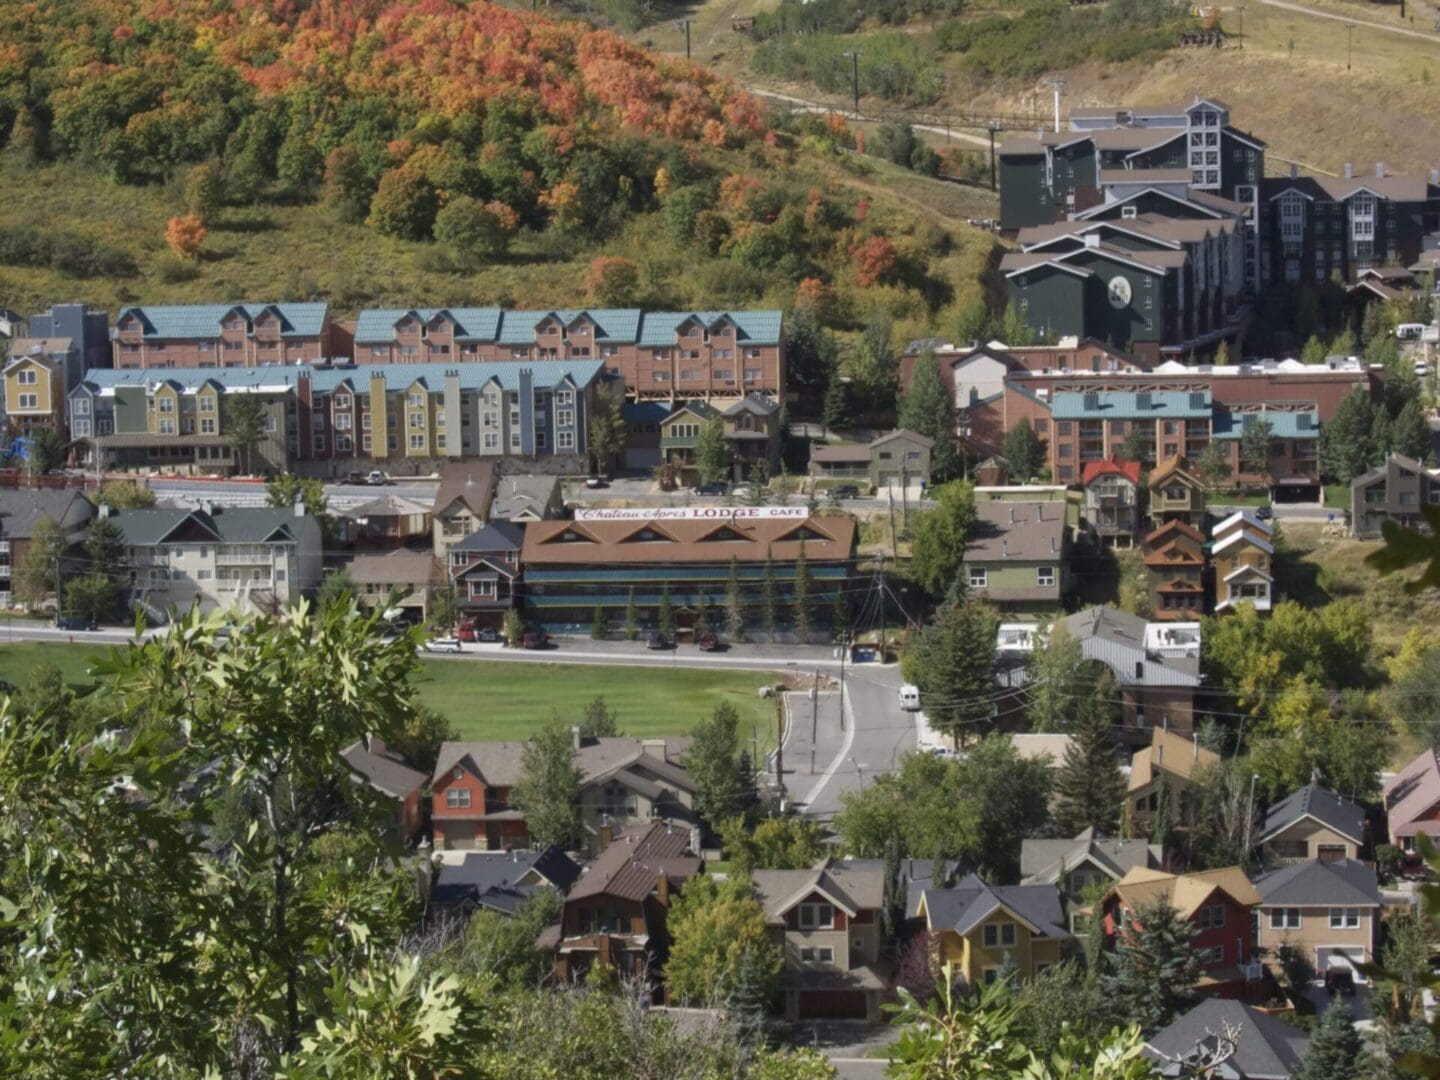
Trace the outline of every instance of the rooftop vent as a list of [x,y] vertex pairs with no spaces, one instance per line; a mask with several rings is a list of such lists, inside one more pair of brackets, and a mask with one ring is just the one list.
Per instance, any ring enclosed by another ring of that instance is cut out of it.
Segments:
[[1375,170],[1375,176],[1382,179],[1386,177],[1385,163],[1382,161],[1376,163]]
[[1136,400],[1137,408],[1147,410],[1152,409],[1152,396],[1150,391],[1139,391],[1136,396]]
[[1092,391],[1088,391],[1084,393],[1083,402],[1083,409],[1086,411],[1098,411],[1100,404],[1099,396],[1098,392]]
[[1353,169],[1353,164],[1350,162],[1345,162],[1343,168],[1343,174],[1344,178],[1349,179],[1353,178],[1354,174]]

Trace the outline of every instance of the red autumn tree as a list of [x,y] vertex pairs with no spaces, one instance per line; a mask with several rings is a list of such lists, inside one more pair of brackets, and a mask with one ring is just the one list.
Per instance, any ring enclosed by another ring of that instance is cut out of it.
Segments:
[[171,251],[181,259],[192,260],[197,258],[207,234],[207,230],[200,216],[194,212],[170,218],[165,235],[166,242]]
[[850,248],[850,254],[856,265],[858,283],[862,288],[892,282],[899,267],[899,255],[891,241],[881,236],[871,236],[862,243]]

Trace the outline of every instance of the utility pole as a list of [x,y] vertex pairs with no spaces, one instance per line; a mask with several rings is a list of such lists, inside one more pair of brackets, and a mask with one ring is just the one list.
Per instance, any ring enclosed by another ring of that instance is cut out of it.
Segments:
[[1347,71],[1352,70],[1353,54],[1353,31],[1355,27],[1354,23],[1346,23],[1347,37]]
[[691,28],[692,20],[687,18],[679,21],[680,25],[683,29],[685,37],[685,53],[687,60],[691,59]]
[[777,786],[780,794],[780,804],[783,810],[785,803],[785,788],[783,762],[784,709],[783,704],[783,699],[777,698],[777,744],[775,754],[775,769]]
[[906,466],[902,463],[900,475],[901,485],[902,514],[901,519],[901,527],[904,534],[908,536],[908,504],[907,483],[908,479]]
[[990,183],[992,191],[997,190],[996,162],[996,155],[995,140],[997,129],[996,123],[992,121],[988,128],[990,151]]
[[1243,25],[1243,17],[1245,8],[1243,4],[1237,6],[1239,17],[1239,42],[1238,47],[1243,51],[1243,40],[1244,36]]
[[1061,93],[1066,85],[1066,80],[1062,77],[1054,76],[1046,80],[1047,84],[1052,88],[1054,99],[1054,131],[1058,133],[1061,128]]
[[860,96],[858,80],[858,60],[863,52],[859,50],[849,50],[842,54],[852,58],[852,86],[854,106],[854,115],[856,120],[860,120]]

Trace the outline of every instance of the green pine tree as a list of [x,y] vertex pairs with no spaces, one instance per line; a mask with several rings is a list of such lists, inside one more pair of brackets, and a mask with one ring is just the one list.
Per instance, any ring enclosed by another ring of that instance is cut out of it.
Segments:
[[1359,1074],[1358,1063],[1364,1048],[1363,1040],[1355,1028],[1350,1011],[1341,998],[1333,1002],[1326,1008],[1312,1037],[1303,1062],[1293,1075],[1294,1080],[1349,1080]]
[[624,633],[627,640],[633,641],[638,637],[639,625],[637,608],[635,598],[635,590],[633,586],[629,589],[624,615]]
[[[1120,811],[1125,797],[1126,785],[1117,760],[1114,721],[1109,700],[1099,697],[1103,680],[1099,680],[1094,697],[1082,703],[1072,742],[1056,775],[1054,815],[1057,826],[1063,835],[1072,836],[1086,828],[1094,828],[1098,834],[1113,834],[1118,825]],[[1115,691],[1113,675],[1103,691],[1108,695]]]
[[1173,826],[1173,813],[1172,798],[1167,778],[1162,777],[1157,794],[1157,808],[1152,818],[1149,838],[1151,843],[1158,847],[1163,854],[1168,848]]
[[805,551],[804,541],[801,540],[794,569],[793,588],[792,619],[797,640],[801,643],[808,642],[812,626],[811,596],[812,582]]
[[772,557],[767,545],[762,582],[762,624],[766,640],[773,643],[775,639],[776,613],[776,589]]
[[737,559],[733,555],[730,561],[725,600],[725,634],[732,643],[742,642],[744,632],[744,613],[740,588]]
[[1195,987],[1201,975],[1201,959],[1191,943],[1196,929],[1162,898],[1153,904],[1141,905],[1118,933],[1118,943],[1112,957],[1112,970],[1101,977],[1107,994],[1114,1002],[1119,1013],[1140,1024],[1143,1031],[1152,1032],[1164,1027],[1193,1004]]
[[668,640],[673,638],[675,629],[674,610],[670,594],[668,582],[663,586],[658,613],[658,629],[661,635]]
[[603,606],[596,604],[592,612],[592,621],[590,629],[590,638],[596,640],[603,640],[606,635],[606,624]]
[[912,368],[910,384],[898,405],[898,425],[926,436],[934,442],[931,461],[932,476],[938,481],[957,477],[963,472],[956,440],[954,405],[951,392],[943,380],[933,352],[926,351],[917,356]]
[[957,576],[956,586],[936,615],[934,622],[923,630],[911,647],[916,655],[917,684],[927,704],[927,716],[936,729],[950,737],[957,750],[970,737],[982,737],[995,723],[995,647],[998,618],[988,604],[968,598]]

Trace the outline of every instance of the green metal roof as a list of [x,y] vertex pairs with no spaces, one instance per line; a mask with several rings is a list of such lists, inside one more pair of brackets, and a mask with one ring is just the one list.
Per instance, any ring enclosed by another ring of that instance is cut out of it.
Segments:
[[323,327],[328,309],[327,303],[271,303],[239,302],[240,303],[171,306],[139,306],[122,309],[117,318],[117,324],[130,315],[136,315],[144,325],[144,338],[151,339],[214,338],[219,336],[222,320],[238,308],[251,322],[267,309],[277,312],[282,322],[282,337],[318,337]]
[[570,380],[579,388],[587,387],[602,371],[603,361],[578,359],[559,361],[502,361],[451,363],[389,364],[328,367],[271,365],[255,368],[126,369],[90,369],[72,395],[83,386],[95,391],[122,386],[149,386],[165,382],[175,385],[183,391],[193,390],[210,381],[228,390],[293,388],[299,378],[308,376],[316,392],[329,392],[347,381],[358,393],[368,393],[372,376],[383,376],[388,391],[403,391],[419,380],[432,390],[442,390],[447,372],[457,372],[462,390],[478,390],[494,380],[502,390],[519,389],[521,371],[530,371],[535,388],[550,389]]
[[1052,405],[1052,414],[1055,420],[1076,420],[1097,419],[1102,420],[1174,418],[1208,419],[1212,412],[1211,394],[1208,390],[1191,392],[1179,391],[1107,391],[1086,393],[1069,391],[1056,392]]
[[1309,410],[1301,412],[1269,410],[1248,413],[1234,412],[1222,409],[1215,415],[1212,433],[1215,438],[1233,440],[1242,438],[1245,424],[1263,421],[1270,425],[1272,438],[1306,440],[1319,438],[1320,423],[1317,411]]

